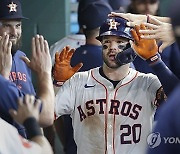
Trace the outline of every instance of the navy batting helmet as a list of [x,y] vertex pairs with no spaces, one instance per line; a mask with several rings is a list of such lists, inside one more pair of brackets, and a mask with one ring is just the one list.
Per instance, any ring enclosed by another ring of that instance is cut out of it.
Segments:
[[119,17],[112,17],[108,18],[101,26],[100,29],[99,36],[95,38],[98,39],[100,41],[101,41],[103,36],[111,35],[114,36],[118,36],[123,38],[132,39],[132,37],[130,31],[130,27],[129,27],[126,25],[127,21],[126,19]]

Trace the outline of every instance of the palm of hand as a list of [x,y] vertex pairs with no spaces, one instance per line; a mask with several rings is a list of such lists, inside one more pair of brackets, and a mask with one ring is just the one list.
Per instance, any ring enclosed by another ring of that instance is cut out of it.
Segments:
[[73,74],[74,76],[74,72],[75,73],[70,65],[70,61],[66,60],[64,60],[58,63],[55,63],[54,69],[54,73],[53,73],[54,75],[54,79],[58,81],[65,81],[69,79]]
[[139,43],[133,47],[135,48],[135,49],[141,57],[145,57],[143,58],[148,59],[156,54],[157,54],[158,47],[155,40],[150,40],[140,39]]
[[70,62],[73,55],[75,51],[75,49],[70,49],[68,46],[64,48],[60,54],[57,52],[55,55],[55,63],[53,73],[54,79],[58,81],[64,82],[70,78],[81,68],[83,64],[81,63],[80,63],[73,67],[71,67]]

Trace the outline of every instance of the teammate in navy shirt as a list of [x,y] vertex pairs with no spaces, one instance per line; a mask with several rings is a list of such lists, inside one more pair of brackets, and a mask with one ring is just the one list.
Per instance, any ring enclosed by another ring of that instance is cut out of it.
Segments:
[[86,71],[92,68],[99,67],[97,66],[102,66],[102,46],[97,45],[85,44],[87,45],[83,45],[76,49],[75,53],[73,55],[71,62],[72,66],[74,66],[79,63],[81,62],[83,63],[83,67],[80,67],[82,68],[78,71]]

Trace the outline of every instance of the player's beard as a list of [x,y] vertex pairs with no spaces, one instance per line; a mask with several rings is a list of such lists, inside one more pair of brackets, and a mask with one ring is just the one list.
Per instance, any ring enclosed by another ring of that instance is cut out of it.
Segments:
[[17,51],[18,49],[19,51],[22,45],[22,41],[21,36],[17,41],[16,43],[12,43],[12,47],[11,52],[13,56]]

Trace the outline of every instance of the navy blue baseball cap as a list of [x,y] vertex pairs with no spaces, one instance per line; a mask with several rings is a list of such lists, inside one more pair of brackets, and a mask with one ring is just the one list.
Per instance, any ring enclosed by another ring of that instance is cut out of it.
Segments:
[[108,18],[108,14],[113,11],[112,10],[111,6],[106,2],[102,0],[97,0],[99,1],[91,1],[91,3],[86,3],[84,6],[84,8],[81,4],[82,8],[79,9],[78,16],[78,21],[81,27],[86,30],[91,30],[100,27],[104,21]]
[[0,19],[29,19],[25,17],[22,14],[21,4],[19,0],[0,0]]
[[131,39],[131,40],[133,39],[131,35],[131,31],[130,33],[131,28],[126,25],[127,21],[126,19],[119,17],[110,17],[101,25],[99,33],[99,36],[95,38],[98,39],[100,41],[101,41],[103,36],[118,36],[124,38]]

